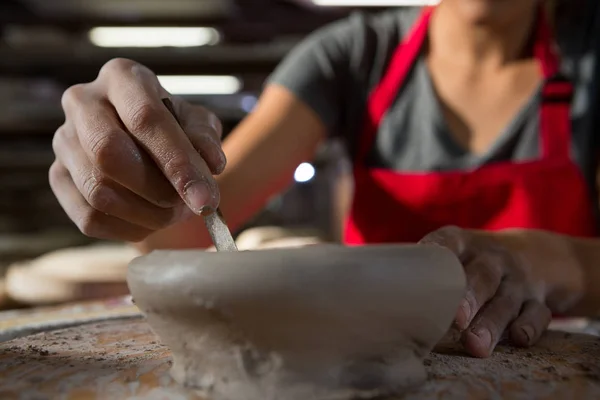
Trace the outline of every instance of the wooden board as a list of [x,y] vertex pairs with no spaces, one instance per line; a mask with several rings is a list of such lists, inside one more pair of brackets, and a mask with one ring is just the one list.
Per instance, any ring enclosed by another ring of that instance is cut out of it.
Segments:
[[[73,400],[84,399],[205,400],[194,393],[178,386],[169,376],[170,354],[141,317],[85,325],[20,338],[0,344],[0,399],[56,399]],[[522,399],[587,399],[600,398],[600,337],[560,332],[548,332],[538,346],[530,349],[516,349],[502,344],[491,359],[484,360],[467,357],[456,348],[445,348],[438,354],[433,354],[426,362],[430,379],[421,388],[406,395],[406,399],[497,399],[501,398]]]

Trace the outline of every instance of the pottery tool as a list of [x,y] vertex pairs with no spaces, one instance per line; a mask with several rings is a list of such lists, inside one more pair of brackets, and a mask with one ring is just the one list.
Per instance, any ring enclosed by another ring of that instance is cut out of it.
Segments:
[[[202,214],[205,224],[215,247],[218,252],[238,251],[236,244],[219,208],[214,211],[206,214]],[[162,98],[163,103],[180,125],[181,125],[177,116],[174,110],[172,102],[169,98]]]

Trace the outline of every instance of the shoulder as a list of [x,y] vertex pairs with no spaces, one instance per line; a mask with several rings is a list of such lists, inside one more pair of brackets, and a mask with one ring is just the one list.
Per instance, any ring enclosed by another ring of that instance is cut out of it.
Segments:
[[379,82],[394,51],[419,14],[419,8],[402,8],[375,14],[356,13],[316,30],[302,41],[285,59],[272,74],[268,81],[285,87],[317,113],[332,132],[342,130],[356,123],[353,109],[360,115],[369,92]]
[[302,46],[311,48],[325,54],[330,57],[340,57],[348,66],[352,74],[368,81],[378,81],[395,49],[417,19],[421,9],[417,7],[404,7],[375,14],[369,14],[362,12],[355,13],[341,20],[317,30],[306,39]]
[[332,40],[344,42],[348,42],[358,40],[368,40],[375,44],[380,41],[394,40],[398,41],[410,28],[419,15],[421,9],[418,7],[404,7],[373,14],[362,12],[356,12],[344,18],[319,29],[309,36],[309,40]]

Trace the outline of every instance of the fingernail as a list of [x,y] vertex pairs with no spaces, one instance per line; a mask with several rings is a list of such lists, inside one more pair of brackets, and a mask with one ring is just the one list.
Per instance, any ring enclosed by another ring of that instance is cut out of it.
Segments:
[[186,201],[188,205],[195,213],[200,214],[204,209],[207,205],[211,199],[211,193],[207,185],[203,182],[193,182],[184,189],[184,194]]
[[526,325],[521,328],[524,334],[526,335],[527,339],[527,343],[530,344],[535,334],[535,332],[532,326],[528,325]]
[[480,340],[482,346],[488,349],[491,348],[492,344],[491,332],[487,329],[483,328],[478,329],[472,331]]

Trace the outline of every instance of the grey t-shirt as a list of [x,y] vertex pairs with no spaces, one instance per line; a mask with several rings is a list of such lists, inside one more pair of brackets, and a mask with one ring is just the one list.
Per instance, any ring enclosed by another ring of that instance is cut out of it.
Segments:
[[[420,8],[399,8],[376,15],[356,14],[314,32],[289,55],[270,77],[269,82],[284,85],[317,113],[333,135],[341,136],[347,144],[351,154],[355,153],[363,122],[368,95],[382,78],[395,49],[419,15]],[[424,60],[419,59],[381,124],[367,162],[371,165],[403,171],[439,171],[455,169],[469,169],[499,160],[529,160],[539,156],[538,135],[540,95],[539,90],[505,129],[492,147],[483,155],[475,155],[464,149],[453,139],[445,120]],[[595,198],[595,169],[598,144],[595,135],[600,123],[598,68],[598,35],[600,27],[600,8],[595,0],[570,0],[580,5],[557,21],[558,42],[562,55],[562,70],[575,84],[575,95],[571,110],[573,128],[572,153],[573,159],[581,168]]]

